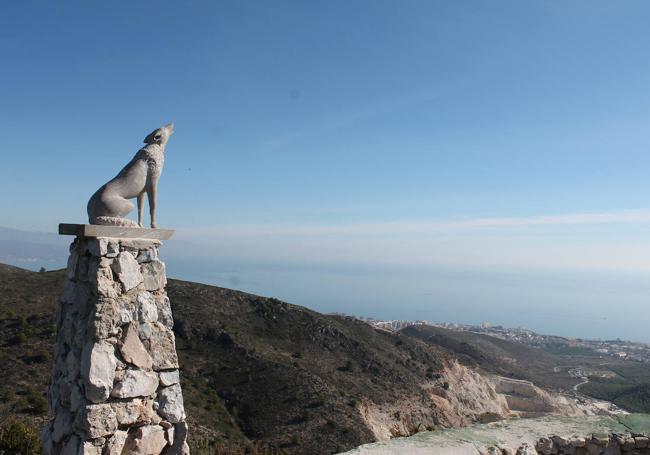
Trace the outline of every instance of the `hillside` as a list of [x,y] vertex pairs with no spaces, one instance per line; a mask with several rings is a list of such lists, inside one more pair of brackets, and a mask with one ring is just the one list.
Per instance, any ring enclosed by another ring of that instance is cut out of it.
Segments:
[[502,376],[527,380],[547,389],[562,391],[568,393],[574,393],[574,386],[588,377],[590,381],[580,386],[579,391],[591,397],[609,401],[631,412],[650,412],[650,364],[605,358],[589,355],[554,354],[541,349],[506,340],[467,331],[456,331],[438,327],[426,326],[411,326],[401,330],[402,334],[423,340],[456,356],[464,365]]
[[276,300],[199,284],[170,280],[168,292],[174,306],[179,354],[183,357],[189,408],[188,413],[205,426],[208,416],[199,407],[205,394],[217,395],[237,425],[249,439],[261,440],[286,449],[300,447],[299,452],[324,453],[358,445],[358,441],[372,441],[374,437],[358,410],[360,403],[371,402],[379,405],[407,399],[427,400],[417,386],[426,379],[427,371],[440,371],[445,356],[440,352],[414,340],[375,330],[363,323],[350,318],[327,316]]
[[[219,453],[240,453],[246,447],[259,453],[327,454],[347,450],[372,441],[413,434],[426,429],[436,429],[494,420],[512,415],[530,415],[526,411],[532,402],[536,411],[574,415],[585,411],[532,387],[525,389],[526,397],[497,394],[497,388],[512,387],[514,383],[501,384],[489,374],[529,380],[550,389],[569,389],[582,380],[569,373],[573,366],[586,362],[482,335],[423,326],[410,327],[398,333],[377,329],[354,318],[322,314],[277,300],[212,286],[170,279],[167,290],[172,303],[185,404],[191,429],[190,440],[194,454],[215,453],[215,442]],[[45,398],[55,328],[52,322],[63,281],[63,271],[36,273],[0,264],[0,359],[4,367],[4,381],[0,382],[0,416],[17,416],[39,427],[48,412]],[[600,393],[628,402],[647,394],[645,365],[630,371],[629,363],[619,363],[615,387],[607,383]],[[483,377],[473,369],[490,373]],[[635,379],[623,377],[624,372]]]
[[418,325],[408,327],[402,330],[403,334],[421,339],[434,345],[442,347],[454,353],[462,363],[474,367],[479,367],[485,371],[503,376],[529,380],[538,385],[558,389],[569,389],[578,381],[567,373],[567,369],[558,370],[556,367],[566,364],[562,357],[550,354],[540,349],[486,335],[465,331],[457,331],[438,327]]
[[[478,421],[485,412],[500,412],[481,377],[457,367],[453,370],[455,377],[466,375],[472,379],[473,392],[455,386],[452,379],[445,376],[453,363],[444,351],[413,338],[376,329],[353,318],[325,315],[276,300],[201,284],[169,280],[168,293],[173,305],[177,343],[183,374],[182,379],[194,453],[208,453],[207,442],[218,440],[233,448],[253,442],[277,451],[318,454],[346,450],[382,437],[410,434],[423,429]],[[47,412],[45,397],[54,331],[52,320],[63,280],[63,271],[37,273],[0,265],[0,360],[5,368],[4,379],[0,384],[0,411],[3,416],[19,415],[39,425]],[[484,394],[469,405],[463,405],[458,397],[475,393]],[[441,395],[437,402],[431,400],[432,393]]]
[[632,412],[650,412],[650,365],[631,362],[609,364],[608,368],[615,374],[610,377],[594,377],[590,379],[590,382],[580,386],[580,391],[591,396],[596,396],[603,399],[614,402]]

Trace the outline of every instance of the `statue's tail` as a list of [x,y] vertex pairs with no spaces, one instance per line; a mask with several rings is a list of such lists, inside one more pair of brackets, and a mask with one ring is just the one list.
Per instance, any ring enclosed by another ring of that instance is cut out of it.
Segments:
[[139,227],[137,223],[131,219],[119,217],[105,216],[97,216],[89,220],[90,224],[101,225],[117,226],[124,227]]

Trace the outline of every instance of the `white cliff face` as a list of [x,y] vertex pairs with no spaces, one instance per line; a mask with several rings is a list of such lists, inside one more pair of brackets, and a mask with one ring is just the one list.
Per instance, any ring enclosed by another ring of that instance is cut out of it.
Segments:
[[67,454],[177,454],[190,453],[186,443],[187,431],[175,344],[171,307],[164,288],[166,281],[164,264],[158,259],[159,240],[103,238],[79,238],[72,244],[65,285],[57,318],[57,336],[49,397],[54,419],[45,426],[42,433],[45,454]]
[[406,398],[397,403],[379,404],[364,402],[357,406],[359,412],[378,441],[383,441],[402,436],[408,436],[428,429],[437,428],[461,427],[483,421],[487,422],[515,417],[535,417],[547,415],[568,416],[579,416],[599,414],[607,414],[597,404],[582,400],[578,402],[575,398],[546,391],[527,381],[482,374],[455,361],[451,361],[441,370],[440,379],[426,382],[421,385],[422,394]]
[[510,413],[506,399],[496,392],[492,381],[477,372],[462,365],[456,360],[447,365],[442,375],[449,386],[441,387],[437,384],[429,389],[431,399],[444,411],[447,421],[442,423],[446,426],[458,426],[465,425],[475,422],[483,416],[490,416],[494,418],[506,418]]
[[465,367],[454,361],[448,363],[441,373],[441,379],[421,383],[420,393],[400,400],[399,402],[378,404],[367,402],[360,403],[357,408],[377,440],[386,440],[396,437],[409,435],[432,428],[467,425],[475,422],[488,415],[492,419],[504,418],[510,415],[506,399],[495,391],[493,383],[475,371]]

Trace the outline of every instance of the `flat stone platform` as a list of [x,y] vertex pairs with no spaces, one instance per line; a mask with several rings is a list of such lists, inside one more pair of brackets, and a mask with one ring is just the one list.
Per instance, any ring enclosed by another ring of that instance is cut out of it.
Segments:
[[[606,438],[610,435],[628,433],[650,435],[650,414],[630,414],[628,415],[591,416],[573,417],[550,416],[542,418],[507,420],[486,424],[428,432],[421,432],[409,437],[399,438],[364,445],[343,454],[346,455],[486,455],[489,447],[514,448],[511,453],[516,453],[518,447],[525,443],[534,448],[537,440],[554,435],[567,439],[596,435]],[[621,454],[620,448],[618,451],[604,452]],[[602,454],[603,450],[592,452]],[[538,453],[532,450],[524,453]]]
[[61,223],[59,226],[59,235],[73,235],[78,237],[95,238],[99,237],[104,238],[118,238],[141,239],[164,240],[171,238],[175,231],[168,229],[157,229],[133,227],[126,227],[99,225],[83,224],[71,224]]

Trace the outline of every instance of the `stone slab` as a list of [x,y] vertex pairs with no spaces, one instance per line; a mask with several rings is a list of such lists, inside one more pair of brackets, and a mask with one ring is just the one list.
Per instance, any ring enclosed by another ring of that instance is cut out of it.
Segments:
[[73,235],[79,237],[86,237],[95,238],[99,237],[106,238],[150,239],[157,240],[167,240],[172,237],[175,231],[168,229],[158,229],[131,227],[108,226],[104,225],[78,224],[73,224],[61,223],[59,226],[59,235]]
[[576,436],[588,436],[598,433],[607,435],[630,432],[645,434],[650,434],[650,414],[633,414],[626,415],[583,416],[575,417],[552,416],[530,419],[506,420],[488,424],[480,424],[462,428],[446,429],[432,432],[424,431],[409,437],[399,438],[362,445],[355,449],[339,454],[344,455],[474,455],[486,454],[489,446],[517,448],[524,443],[535,448],[535,442],[541,438],[555,435],[570,439]]

